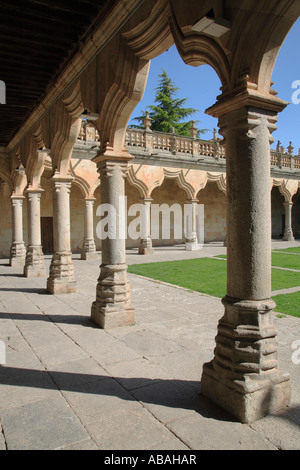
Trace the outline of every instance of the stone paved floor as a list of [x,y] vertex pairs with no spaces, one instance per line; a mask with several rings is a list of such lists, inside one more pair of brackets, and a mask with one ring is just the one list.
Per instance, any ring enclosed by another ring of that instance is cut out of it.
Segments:
[[[82,261],[75,254],[74,261],[77,284],[77,293],[57,296],[46,294],[46,278],[29,279],[22,277],[22,269],[9,267],[7,260],[0,260],[0,340],[4,341],[6,349],[6,364],[0,368],[0,450],[41,449],[170,450],[227,449],[300,449],[300,366],[292,362],[292,343],[300,338],[300,319],[289,317],[280,318],[274,314],[274,321],[278,330],[279,356],[282,370],[290,373],[292,382],[292,402],[288,409],[276,416],[269,416],[251,425],[241,424],[200,395],[200,381],[203,363],[212,359],[218,320],[224,312],[219,299],[130,275],[132,290],[132,302],[135,307],[137,320],[135,325],[103,331],[90,322],[90,306],[95,297],[96,280],[99,274],[99,261]],[[217,244],[205,245],[200,252],[187,252],[181,247],[158,249],[152,257],[138,256],[134,249],[128,252],[128,263],[207,256],[225,253],[225,248]],[[292,245],[280,242],[280,247]],[[49,267],[50,257],[45,258]]]

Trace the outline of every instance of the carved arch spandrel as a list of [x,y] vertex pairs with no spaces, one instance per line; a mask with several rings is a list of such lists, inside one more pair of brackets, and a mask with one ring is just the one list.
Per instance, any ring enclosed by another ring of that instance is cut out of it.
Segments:
[[280,192],[284,197],[285,202],[292,202],[293,197],[297,192],[299,188],[299,181],[297,180],[285,179],[279,179],[273,178],[272,182],[273,186],[277,186],[278,187]]
[[225,195],[226,197],[226,174],[224,173],[218,173],[208,172],[207,175],[208,181],[212,182],[216,182],[218,187]]
[[141,197],[150,198],[153,190],[161,185],[165,177],[164,169],[162,167],[156,166],[134,164],[130,164],[127,174],[128,180],[131,185],[137,188],[140,193]]
[[88,160],[72,159],[70,167],[70,173],[74,178],[73,182],[77,184],[80,188],[85,197],[93,197],[95,189],[98,187],[100,182],[99,179],[95,164]]
[[[118,54],[112,54],[110,68],[112,71],[103,101],[99,102],[98,106],[100,110],[99,117],[96,124],[101,136],[101,154],[121,155],[124,154],[129,155],[124,144],[125,140],[125,135],[129,118],[135,107],[142,97],[144,92],[148,76],[149,68],[149,62],[145,60],[137,58],[130,49],[121,43]],[[98,80],[103,86],[107,79],[100,74]],[[101,73],[104,68],[104,64],[100,67]],[[93,160],[97,162],[97,157]]]
[[72,155],[73,148],[77,140],[81,126],[81,122],[80,115],[84,112],[84,107],[81,96],[81,90],[80,81],[78,80],[74,86],[70,89],[68,91],[60,101],[56,102],[51,114],[50,120],[51,122],[51,136],[53,136],[50,143],[53,172],[66,176],[70,173],[70,162]]
[[173,11],[171,25],[171,29],[177,50],[183,61],[187,64],[195,67],[206,64],[211,66],[217,74],[223,86],[230,81],[230,62],[225,50],[220,43],[212,38],[193,31],[190,26],[180,27],[177,21],[176,16]]
[[21,162],[20,165],[13,171],[11,176],[12,186],[12,196],[17,197],[23,197],[24,195],[24,191],[27,185],[27,179],[26,172],[24,167]]

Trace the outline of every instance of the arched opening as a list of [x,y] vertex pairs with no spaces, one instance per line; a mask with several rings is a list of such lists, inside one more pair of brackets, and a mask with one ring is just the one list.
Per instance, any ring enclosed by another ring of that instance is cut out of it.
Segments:
[[[130,224],[135,218],[140,216],[140,212],[135,215],[130,215],[128,214],[128,210],[132,205],[137,204],[142,204],[143,202],[141,199],[140,193],[137,189],[137,188],[130,184],[126,178],[125,185],[125,195],[127,199],[127,229],[126,248],[137,248],[139,244],[139,239],[133,238],[132,238],[128,232],[128,228]],[[135,228],[137,232],[138,232],[142,231],[140,226]]]
[[131,115],[129,125],[137,125],[136,118],[142,114],[148,106],[154,104],[157,84],[159,76],[164,69],[178,89],[177,99],[186,99],[186,106],[198,110],[195,114],[188,118],[195,121],[198,129],[207,129],[200,138],[210,140],[213,136],[213,131],[217,126],[217,119],[204,113],[204,111],[214,103],[219,92],[221,84],[220,80],[213,68],[208,65],[203,65],[196,67],[189,66],[184,63],[177,50],[175,45],[174,45],[151,61],[150,69],[144,94],[142,99],[138,104]]
[[[174,179],[165,178],[161,186],[154,189],[151,196],[152,198],[152,207],[151,234],[153,246],[170,246],[184,243],[184,221],[183,217],[184,211],[184,205],[187,201],[187,193],[181,188],[180,188]],[[159,209],[159,216],[154,219],[154,208]]]
[[282,239],[284,233],[285,225],[285,220],[284,201],[285,201],[284,197],[280,192],[278,186],[273,186],[271,193],[271,201],[272,223],[272,239]]
[[216,183],[208,181],[205,187],[197,193],[197,198],[199,203],[204,205],[204,242],[208,243],[218,241],[225,241],[226,235],[226,196],[218,187]]
[[71,249],[72,253],[80,253],[82,249],[83,242],[84,236],[84,197],[82,191],[79,186],[73,183],[71,189],[70,197],[71,231]]
[[292,200],[293,201],[292,216],[292,225],[294,237],[297,239],[300,239],[300,190],[298,190],[296,194],[294,196]]
[[44,255],[52,254],[54,249],[53,232],[53,195],[50,180],[50,172],[44,171],[43,175],[41,179],[41,186],[43,190],[41,197],[41,242]]
[[287,107],[279,114],[278,118],[277,129],[273,134],[275,141],[271,148],[275,149],[279,141],[286,152],[290,142],[294,148],[293,154],[298,155],[300,147],[299,125],[300,125],[299,111],[300,107],[300,84],[299,80],[300,74],[300,65],[298,60],[295,60],[295,45],[299,41],[300,31],[300,19],[298,19],[291,28],[280,49],[277,57],[273,71],[272,78],[275,90],[278,92],[278,96],[289,103]]
[[0,248],[0,255],[3,259],[9,257],[10,252],[10,248],[12,240],[11,241],[12,221],[11,212],[12,212],[10,196],[11,191],[9,185],[0,177],[0,216],[2,221],[6,221],[5,225],[2,223],[0,227],[0,241],[1,239]]

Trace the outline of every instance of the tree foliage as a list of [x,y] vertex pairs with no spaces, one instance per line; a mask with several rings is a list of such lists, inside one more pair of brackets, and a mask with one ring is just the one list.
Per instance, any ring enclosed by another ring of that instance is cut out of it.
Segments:
[[[186,120],[186,119],[195,114],[197,110],[189,107],[185,107],[188,98],[178,99],[176,96],[178,89],[171,79],[164,69],[159,76],[158,86],[155,89],[155,104],[148,106],[149,112],[149,116],[152,120],[151,125],[151,130],[156,131],[165,132],[169,133],[174,131],[177,135],[190,136],[190,129],[196,121]],[[133,125],[130,127],[143,128],[143,122],[146,116],[146,112],[142,111],[142,115],[133,119],[141,123],[138,125]],[[203,133],[207,130],[198,130],[198,135]]]

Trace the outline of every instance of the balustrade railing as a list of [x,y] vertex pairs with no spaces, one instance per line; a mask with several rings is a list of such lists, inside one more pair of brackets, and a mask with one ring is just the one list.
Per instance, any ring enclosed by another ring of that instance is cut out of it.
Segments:
[[[145,129],[133,128],[129,127],[126,132],[125,142],[128,149],[136,153],[139,149],[147,153],[164,154],[168,153],[174,156],[189,156],[197,160],[202,158],[222,162],[226,160],[225,148],[222,144],[222,140],[217,138],[215,129],[213,139],[209,140],[199,139],[195,137],[187,137],[178,135],[174,133],[167,133],[152,131],[149,127]],[[292,155],[293,149],[290,142],[287,153],[278,141],[276,150],[271,149],[270,156],[270,161],[271,167],[284,170],[300,171],[300,155]],[[78,143],[89,144],[96,146],[100,146],[100,138],[96,128],[86,121],[83,121],[78,139]]]

